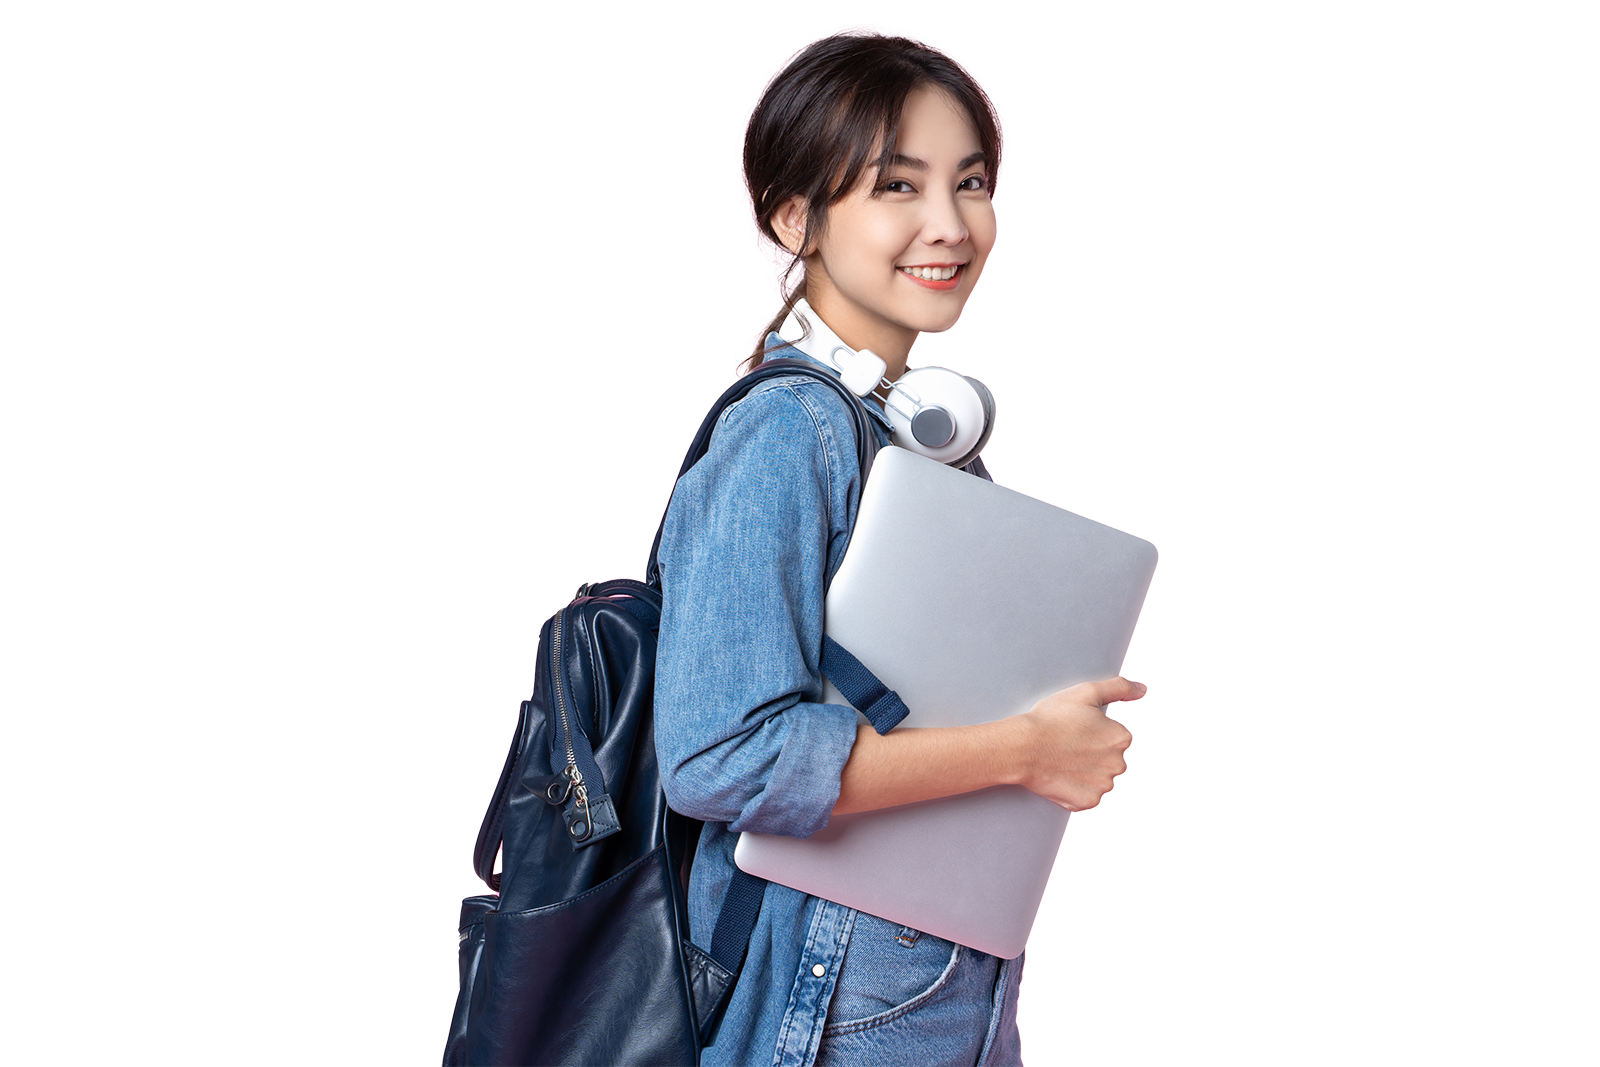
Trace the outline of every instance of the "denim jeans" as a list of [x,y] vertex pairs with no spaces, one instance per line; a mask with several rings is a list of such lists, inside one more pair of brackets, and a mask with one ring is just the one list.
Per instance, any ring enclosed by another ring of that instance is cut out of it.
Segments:
[[986,1067],[1006,1067],[1021,1063],[1015,1014],[1023,957],[1007,961],[858,912],[814,1061],[817,1067],[927,1067],[950,1064],[980,1064]]

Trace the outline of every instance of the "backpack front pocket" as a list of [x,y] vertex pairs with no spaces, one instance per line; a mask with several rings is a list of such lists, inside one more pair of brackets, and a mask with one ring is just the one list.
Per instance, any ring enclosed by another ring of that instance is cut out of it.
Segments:
[[679,1065],[694,1062],[693,1024],[674,913],[672,875],[663,845],[589,891],[552,905],[519,912],[490,911],[483,919],[483,951],[472,1002],[465,1061],[472,1063],[651,1064]]

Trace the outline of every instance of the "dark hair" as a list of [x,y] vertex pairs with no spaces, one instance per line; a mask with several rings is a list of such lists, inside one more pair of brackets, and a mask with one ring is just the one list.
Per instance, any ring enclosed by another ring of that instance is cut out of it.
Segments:
[[[848,194],[869,167],[886,168],[893,156],[904,102],[913,91],[929,85],[943,90],[965,109],[976,131],[986,162],[988,188],[992,196],[1000,160],[1002,135],[991,101],[967,71],[942,53],[911,39],[870,34],[843,34],[819,40],[800,52],[768,85],[749,122],[744,143],[744,170],[758,228],[782,248],[772,224],[773,215],[793,197],[802,196],[806,205],[802,242],[783,274],[786,283],[813,237],[825,227],[828,208]],[[767,335],[779,328],[805,290],[803,281],[786,292],[783,307],[758,340],[750,365],[762,361]]]

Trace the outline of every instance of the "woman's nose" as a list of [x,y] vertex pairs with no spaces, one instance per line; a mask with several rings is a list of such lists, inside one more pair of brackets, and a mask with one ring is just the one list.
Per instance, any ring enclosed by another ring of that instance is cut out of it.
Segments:
[[968,240],[968,229],[954,197],[933,197],[928,200],[928,214],[925,220],[922,238],[928,244],[956,245]]

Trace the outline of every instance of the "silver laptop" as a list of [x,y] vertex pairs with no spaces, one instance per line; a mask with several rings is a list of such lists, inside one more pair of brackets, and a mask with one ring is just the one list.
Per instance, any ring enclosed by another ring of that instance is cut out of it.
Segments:
[[[911,711],[901,727],[975,724],[1029,710],[1040,698],[1070,685],[1117,676],[1157,561],[1152,544],[899,448],[882,449],[866,486],[849,548],[825,600],[825,630],[901,696]],[[734,854],[738,867],[753,874],[1003,958],[1016,957],[1025,946],[1068,819],[1066,810],[1020,787],[998,787],[959,796],[831,819],[828,827],[806,839],[743,833]],[[830,683],[825,701],[849,704]]]

